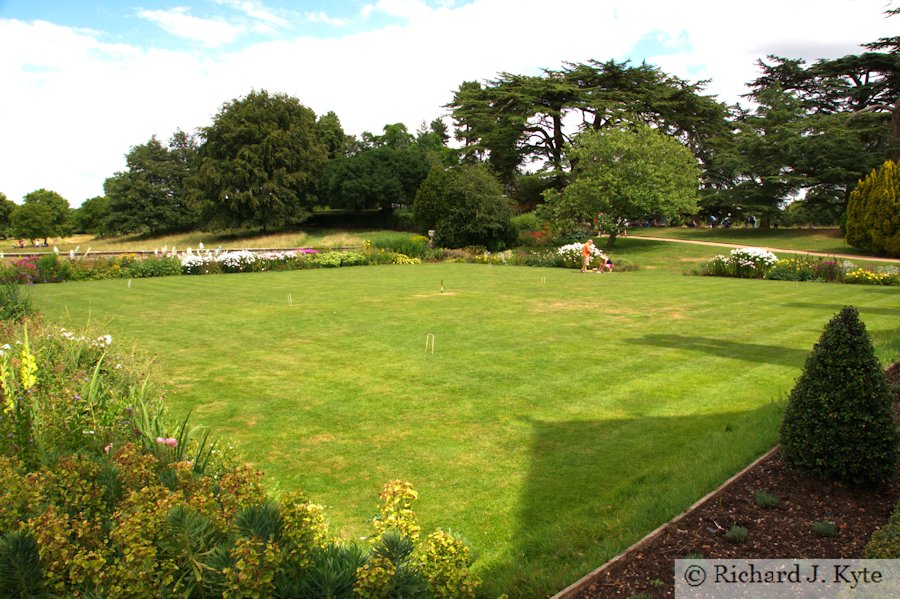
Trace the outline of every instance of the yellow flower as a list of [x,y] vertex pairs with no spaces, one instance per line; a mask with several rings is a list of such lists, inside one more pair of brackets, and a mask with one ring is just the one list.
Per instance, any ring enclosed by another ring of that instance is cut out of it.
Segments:
[[14,411],[15,407],[15,399],[11,389],[10,378],[11,374],[6,356],[3,356],[2,361],[0,364],[0,383],[5,397],[4,406],[4,413],[8,414]]
[[21,382],[23,389],[27,391],[37,383],[36,375],[37,371],[36,358],[30,351],[26,325],[24,337],[24,343],[21,355]]

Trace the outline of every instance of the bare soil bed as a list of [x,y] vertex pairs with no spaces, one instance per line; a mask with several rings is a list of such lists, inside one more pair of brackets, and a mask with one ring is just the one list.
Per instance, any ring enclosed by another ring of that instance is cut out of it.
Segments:
[[[577,591],[566,596],[584,598],[629,598],[636,595],[657,598],[674,598],[674,561],[685,557],[726,558],[807,558],[830,559],[860,557],[873,532],[886,522],[900,495],[900,468],[889,483],[876,489],[858,489],[805,477],[786,468],[777,450],[678,520],[668,525],[660,534],[637,546],[584,583]],[[815,535],[813,524],[824,521],[834,523],[839,531],[831,538]],[[748,539],[742,543],[732,542],[724,536],[733,524],[748,529]],[[754,495],[759,491],[776,496],[780,501],[776,507],[766,508],[759,506]],[[900,363],[896,363],[886,372],[894,385],[900,379]],[[895,394],[894,403],[895,414],[900,413],[900,394]]]

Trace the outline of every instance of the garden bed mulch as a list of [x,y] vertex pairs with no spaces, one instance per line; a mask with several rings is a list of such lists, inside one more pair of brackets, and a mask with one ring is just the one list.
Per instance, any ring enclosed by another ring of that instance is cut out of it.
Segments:
[[[860,557],[873,532],[886,522],[900,495],[900,468],[888,483],[877,489],[857,489],[805,477],[790,470],[782,463],[779,450],[775,450],[687,512],[588,577],[558,595],[567,598],[629,598],[636,595],[657,598],[674,598],[674,560],[688,557],[723,558],[807,558],[830,559]],[[832,538],[817,536],[813,531],[813,524],[821,521],[833,522],[838,528],[838,535]],[[745,527],[750,534],[744,543],[734,543],[725,538],[725,532],[734,524]],[[754,497],[758,490],[780,498],[777,507],[766,509],[759,506]],[[896,363],[886,372],[893,383],[900,380],[900,363]],[[894,394],[894,414],[900,414],[900,394]]]

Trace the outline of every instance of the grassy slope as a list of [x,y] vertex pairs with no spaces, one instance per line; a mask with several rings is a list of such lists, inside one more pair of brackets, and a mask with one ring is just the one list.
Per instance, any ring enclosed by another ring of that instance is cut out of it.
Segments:
[[738,228],[726,229],[722,228],[710,229],[675,228],[639,228],[629,230],[630,236],[646,236],[728,243],[788,249],[791,250],[846,254],[865,256],[867,253],[847,245],[841,235],[839,229],[766,229]]
[[[195,406],[194,419],[224,433],[284,489],[302,488],[326,505],[336,527],[350,538],[366,534],[380,484],[394,477],[412,480],[420,491],[420,514],[427,527],[447,526],[465,535],[478,552],[488,591],[530,597],[562,588],[682,509],[773,444],[777,436],[778,408],[826,321],[845,304],[857,305],[884,361],[900,352],[898,289],[683,277],[680,269],[710,254],[709,248],[635,241],[619,245],[618,250],[646,267],[635,273],[584,276],[572,271],[455,264],[363,268],[134,281],[130,289],[123,280],[35,287],[36,302],[47,315],[77,325],[91,316],[107,323],[122,348],[133,341],[153,354],[171,378],[171,404],[177,414]],[[423,353],[427,333],[436,335],[435,355]]]
[[[80,235],[59,239],[52,239],[51,247],[45,248],[25,247],[27,251],[47,252],[52,251],[52,245],[56,245],[60,251],[65,252],[78,248],[79,255],[89,249],[93,251],[147,251],[160,250],[165,246],[170,250],[174,248],[182,251],[190,247],[196,250],[201,242],[210,249],[220,246],[224,249],[247,248],[292,248],[307,247],[324,248],[359,247],[364,240],[383,233],[370,231],[349,232],[337,230],[321,229],[312,229],[308,231],[299,230],[287,233],[278,233],[216,234],[197,231],[193,232],[173,234],[150,238],[131,236],[101,239],[88,235]],[[14,240],[10,240],[4,249],[8,252],[19,251],[11,245]]]

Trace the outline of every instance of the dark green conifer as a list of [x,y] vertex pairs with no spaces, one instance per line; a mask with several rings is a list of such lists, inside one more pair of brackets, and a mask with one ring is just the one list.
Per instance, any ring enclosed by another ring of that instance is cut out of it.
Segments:
[[898,447],[898,433],[893,420],[891,391],[888,380],[877,359],[870,339],[856,309],[852,307],[846,307],[829,322],[807,359],[803,372],[791,393],[781,428],[782,451],[786,463],[801,472],[818,478],[840,481],[856,485],[871,485],[886,481],[894,473]]

